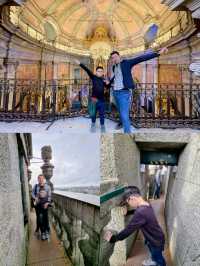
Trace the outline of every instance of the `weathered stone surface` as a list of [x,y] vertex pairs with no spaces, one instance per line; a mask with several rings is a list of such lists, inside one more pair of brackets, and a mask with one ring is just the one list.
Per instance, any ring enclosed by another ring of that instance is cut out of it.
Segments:
[[[101,138],[101,168],[103,173],[101,187],[101,192],[104,193],[115,189],[116,185],[135,185],[142,189],[142,183],[140,177],[140,152],[134,140],[134,135],[116,134],[112,135],[106,135]],[[108,217],[110,220],[102,232],[102,239],[105,230],[110,230],[121,231],[125,226],[127,221],[121,211],[121,207],[118,207],[122,199],[121,195],[113,198],[102,204],[101,205],[101,225],[108,221]],[[105,265],[119,265],[125,263],[126,259],[135,237],[136,236],[132,235],[125,241],[119,242],[113,248],[110,243],[102,242],[101,251],[102,252],[101,257],[106,258],[107,262],[105,262]],[[110,252],[106,251],[106,246]],[[107,253],[106,257],[103,252]]]
[[[119,135],[110,137],[113,142],[112,147],[113,151],[108,155],[112,157],[111,167],[116,167],[108,170],[114,172],[119,184],[124,184],[125,180],[128,184],[137,185],[142,188],[138,166],[140,162],[140,152],[144,149],[161,149],[172,148],[180,153],[178,164],[178,170],[176,174],[171,170],[166,199],[165,215],[166,217],[170,251],[173,259],[174,265],[179,266],[185,265],[190,266],[195,266],[200,265],[200,253],[198,248],[200,243],[200,234],[198,229],[200,221],[199,209],[200,195],[200,133],[194,131],[184,130],[167,131],[159,130],[153,131],[140,131],[133,135],[125,136]],[[119,200],[115,198],[103,204],[101,208],[101,215],[106,223],[106,217],[111,216],[110,220],[105,228],[119,231],[124,228],[127,221],[120,215]],[[124,241],[117,246],[118,242],[112,250],[111,245],[109,249],[110,265],[124,264],[130,246],[133,242],[133,238],[129,241]],[[110,189],[109,178],[107,180],[108,185],[107,188]],[[105,167],[109,167],[108,161]],[[109,244],[103,242],[104,246]],[[110,181],[114,180],[111,177]],[[109,150],[104,152],[110,152]],[[132,172],[133,175],[131,179]],[[104,184],[102,185],[106,188]]]
[[[24,218],[28,215],[29,204],[28,177],[26,181],[27,169],[24,159],[21,159],[21,163],[19,164],[19,160],[17,139],[15,134],[0,134],[0,265],[5,265],[9,266],[18,265],[22,266],[25,265],[26,255],[26,228],[24,225]],[[24,175],[24,179],[20,181],[20,171],[19,166],[20,164],[21,170],[21,175],[25,174]]]
[[62,240],[67,254],[71,259],[75,266],[99,266],[100,238],[100,234],[102,227],[100,221],[100,208],[96,201],[94,194],[94,204],[91,203],[91,199],[87,203],[85,199],[85,201],[81,201],[81,193],[74,193],[75,197],[76,196],[80,195],[79,198],[72,198],[72,193],[70,193],[70,197],[67,197],[67,191],[62,195],[61,191],[59,195],[57,191],[57,193],[53,193],[53,199],[55,206],[51,211],[51,219],[56,229],[58,236]]
[[100,146],[100,150],[101,154],[100,159],[101,180],[107,182],[105,181],[114,182],[118,183],[116,168],[116,164],[114,152],[115,152],[114,145],[114,135],[112,134],[103,134],[102,136],[101,134]]
[[150,148],[169,148],[173,149],[174,148],[181,148],[190,141],[191,135],[191,133],[187,131],[168,131],[158,130],[160,131],[149,132],[145,131],[141,131],[134,134],[134,138],[139,147],[141,148],[145,147],[145,149]]
[[198,248],[200,243],[200,236],[199,229],[200,217],[199,213],[200,191],[200,134],[192,134],[189,142],[182,152],[179,159],[178,170],[175,178],[171,176],[169,182],[165,213],[167,224],[170,248],[171,254],[175,265],[179,266],[184,265],[190,265],[192,266],[200,264],[200,253]]

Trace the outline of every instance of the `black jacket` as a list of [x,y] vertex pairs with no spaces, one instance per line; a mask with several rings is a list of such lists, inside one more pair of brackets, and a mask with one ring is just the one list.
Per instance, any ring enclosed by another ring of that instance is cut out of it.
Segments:
[[87,73],[90,78],[91,78],[92,82],[92,95],[90,96],[97,98],[99,100],[105,101],[104,100],[104,91],[105,87],[109,88],[112,81],[111,81],[109,85],[106,85],[106,84],[103,78],[95,76],[92,71],[87,68],[84,64],[80,64],[81,68],[83,68]]

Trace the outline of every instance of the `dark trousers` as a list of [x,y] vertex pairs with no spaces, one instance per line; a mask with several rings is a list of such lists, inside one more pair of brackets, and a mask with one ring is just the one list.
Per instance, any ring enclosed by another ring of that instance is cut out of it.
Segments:
[[96,121],[97,112],[99,112],[100,122],[101,125],[104,125],[105,115],[105,102],[101,100],[98,100],[96,104],[96,110],[95,114],[92,118],[92,123],[95,123]]
[[48,208],[46,208],[46,209],[39,205],[40,206],[36,206],[37,223],[37,229],[40,229],[41,233],[49,232],[50,231],[48,215]]
[[164,249],[163,247],[158,247],[152,246],[148,241],[147,245],[149,249],[151,256],[152,259],[155,263],[156,261],[157,266],[166,266],[165,258],[163,257],[162,253]]

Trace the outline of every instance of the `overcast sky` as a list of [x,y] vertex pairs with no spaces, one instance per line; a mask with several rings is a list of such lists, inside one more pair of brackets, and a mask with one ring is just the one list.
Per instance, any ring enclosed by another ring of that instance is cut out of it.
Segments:
[[[100,144],[99,134],[75,134],[49,133],[44,134],[38,134],[36,133],[32,134],[33,148],[33,156],[36,157],[41,158],[41,148],[45,145],[51,145],[52,149],[52,158],[51,163],[54,165],[53,176],[51,180],[54,186],[80,186],[95,185],[99,185],[100,181],[100,149],[99,142]],[[43,163],[39,160],[33,158],[31,161],[31,167],[32,175],[31,182],[33,185],[37,181],[37,177],[41,172],[40,168]],[[32,163],[34,162],[40,162],[42,163]]]

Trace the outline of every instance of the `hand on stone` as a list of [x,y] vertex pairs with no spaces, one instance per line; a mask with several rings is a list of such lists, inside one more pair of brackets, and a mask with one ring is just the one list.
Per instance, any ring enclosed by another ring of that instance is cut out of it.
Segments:
[[125,217],[127,214],[128,210],[126,206],[123,206],[122,209],[122,213]]
[[104,239],[109,242],[112,236],[112,233],[109,231],[107,231],[104,236]]
[[164,47],[160,49],[159,54],[162,55],[160,54],[164,54],[168,53],[168,48],[166,47]]

